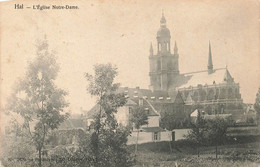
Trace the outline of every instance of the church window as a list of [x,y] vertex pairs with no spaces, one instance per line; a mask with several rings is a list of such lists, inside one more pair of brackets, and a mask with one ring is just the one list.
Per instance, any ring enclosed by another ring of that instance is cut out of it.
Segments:
[[167,65],[169,70],[173,69],[172,65],[172,61],[168,61]]
[[196,102],[198,101],[198,96],[199,96],[198,92],[194,92],[193,97],[192,95],[192,99]]
[[200,100],[202,101],[206,100],[206,92],[203,90],[201,90],[200,93]]
[[228,99],[232,99],[236,96],[234,96],[234,93],[231,87],[230,89],[229,87],[228,92]]
[[157,70],[161,70],[161,61],[159,59],[157,62]]
[[211,88],[208,92],[208,100],[214,100],[214,92]]
[[225,99],[226,97],[226,89],[224,88],[220,90],[219,100],[220,99]]

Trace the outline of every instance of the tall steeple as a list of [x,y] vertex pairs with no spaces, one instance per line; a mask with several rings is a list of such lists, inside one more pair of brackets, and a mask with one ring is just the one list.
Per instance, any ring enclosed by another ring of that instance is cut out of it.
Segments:
[[174,54],[178,54],[178,50],[176,41],[175,40],[174,53]]
[[151,42],[150,49],[150,56],[153,56],[153,47]]
[[209,50],[208,63],[208,73],[213,73],[213,65],[212,58],[211,47],[210,40],[209,43]]

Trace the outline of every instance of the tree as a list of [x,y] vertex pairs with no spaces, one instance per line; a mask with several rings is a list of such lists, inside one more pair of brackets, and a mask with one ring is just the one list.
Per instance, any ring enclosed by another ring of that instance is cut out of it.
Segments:
[[131,121],[134,125],[134,126],[137,130],[137,135],[135,149],[135,155],[136,157],[137,151],[138,141],[140,129],[142,125],[148,124],[148,114],[145,110],[144,107],[140,106],[135,106],[131,114],[130,119],[130,123]]
[[191,125],[191,130],[187,136],[188,139],[195,141],[195,142],[197,145],[197,154],[199,158],[200,155],[200,147],[202,144],[205,138],[205,129],[206,131],[205,126],[206,122],[202,115],[200,111],[198,111],[196,119],[190,123]]
[[216,118],[208,120],[207,119],[206,126],[206,135],[209,140],[212,144],[215,144],[216,152],[216,160],[218,157],[218,145],[224,142],[226,138],[227,130],[229,124],[228,121],[223,118],[217,117]]
[[260,88],[259,88],[257,93],[256,96],[254,107],[255,111],[256,109],[257,115],[257,119],[259,123],[260,117]]
[[[163,110],[160,115],[161,115],[160,126],[170,131],[172,131],[177,128],[183,128],[188,126],[189,122],[189,116],[182,110],[172,109],[172,106],[165,106]],[[171,153],[172,151],[172,144],[171,146],[172,141],[169,141],[170,151]],[[168,107],[170,108],[167,108]]]
[[89,148],[86,144],[85,154],[89,155],[94,158],[90,161],[95,167],[104,166],[129,166],[130,164],[128,159],[129,155],[126,149],[127,136],[129,135],[129,130],[123,127],[118,125],[114,114],[117,113],[117,109],[122,106],[126,103],[126,99],[123,94],[119,94],[116,92],[120,84],[114,82],[114,78],[118,75],[116,67],[109,64],[99,64],[94,66],[95,75],[93,76],[87,73],[85,74],[86,80],[87,78],[89,84],[87,90],[91,95],[96,97],[99,109],[95,116],[93,124],[94,131],[91,135],[90,143]]
[[40,167],[42,164],[42,151],[44,147],[47,136],[50,131],[56,129],[68,116],[68,114],[64,113],[64,108],[68,106],[68,104],[65,100],[65,96],[68,94],[64,90],[60,89],[56,86],[54,82],[57,77],[59,67],[56,63],[56,59],[52,52],[51,54],[48,49],[48,45],[46,40],[38,43],[37,46],[36,59],[32,62],[30,62],[25,76],[23,79],[19,80],[14,92],[11,96],[7,107],[8,111],[10,111],[17,114],[21,117],[23,121],[21,126],[23,130],[23,135],[29,138],[35,147],[38,152],[38,163]]

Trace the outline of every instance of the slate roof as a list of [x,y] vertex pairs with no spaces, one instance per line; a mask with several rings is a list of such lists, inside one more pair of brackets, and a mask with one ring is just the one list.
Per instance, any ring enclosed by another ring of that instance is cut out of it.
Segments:
[[[134,106],[139,105],[139,100],[140,100],[144,101],[142,102],[143,107],[149,110],[148,115],[151,116],[158,116],[160,111],[168,110],[172,110],[174,106],[175,102],[178,103],[184,104],[183,98],[182,98],[180,93],[176,91],[172,91],[166,92],[168,91],[157,90],[153,91],[149,89],[140,89],[139,87],[135,88],[121,87],[117,90],[117,93],[124,93],[125,97],[127,98],[127,102],[126,105],[130,106]],[[87,118],[94,118],[94,115],[99,112],[100,107],[97,103],[94,107],[87,112]]]
[[220,69],[215,69],[213,73],[208,73],[207,69],[206,71],[205,71],[190,73],[184,74],[184,75],[187,79],[187,81],[185,83],[178,87],[179,88],[186,88],[191,87],[189,86],[195,87],[199,85],[206,85],[221,84],[226,83],[230,81],[233,81],[233,79],[229,72],[227,68],[224,68]]
[[152,97],[156,97],[154,98],[159,99],[159,97],[164,97],[166,99],[168,97],[168,93],[169,92],[160,90],[156,90],[153,92],[152,90],[148,89],[141,89],[137,87],[137,88],[120,87],[117,91],[119,93],[125,93],[123,94],[128,95],[129,98],[138,98],[136,97],[143,98],[145,97],[149,99]]
[[[151,106],[147,100],[143,100],[143,106],[144,108],[149,110],[148,115],[151,116],[158,116],[158,114],[156,110],[154,110],[153,106]],[[97,114],[99,112],[100,108],[98,104],[97,103],[94,107],[87,112],[87,118],[93,119],[96,113]],[[128,97],[126,105],[135,106],[139,104],[139,98],[135,98],[131,99],[129,98]]]

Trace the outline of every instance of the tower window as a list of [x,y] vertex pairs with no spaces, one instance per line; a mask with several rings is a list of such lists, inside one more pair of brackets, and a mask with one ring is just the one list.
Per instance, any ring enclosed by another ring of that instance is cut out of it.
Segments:
[[161,70],[161,61],[159,59],[157,62],[157,70]]

